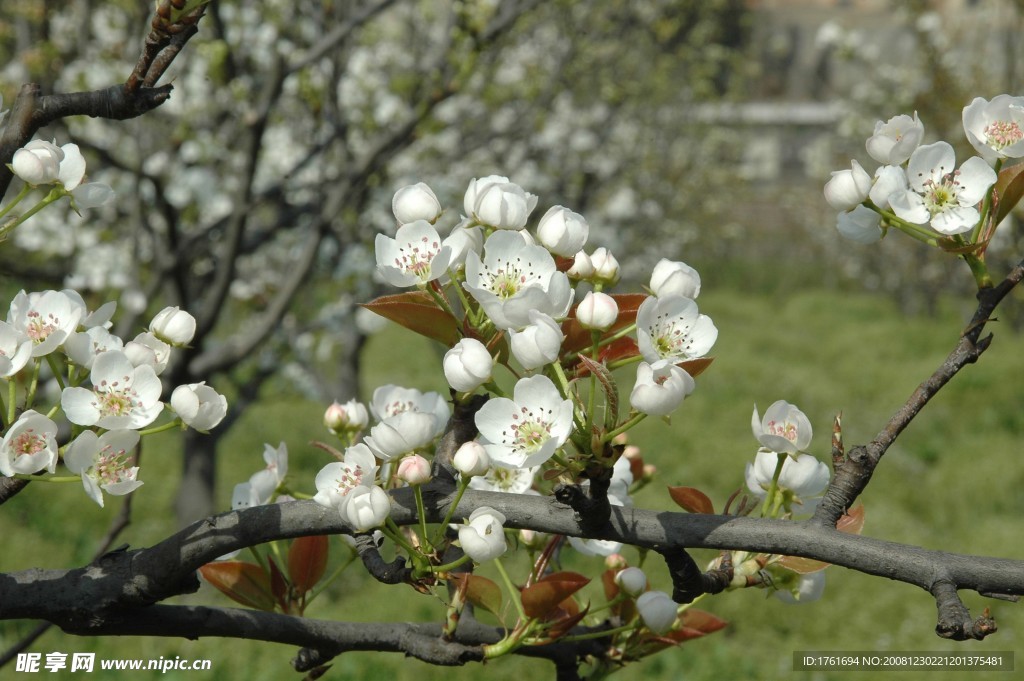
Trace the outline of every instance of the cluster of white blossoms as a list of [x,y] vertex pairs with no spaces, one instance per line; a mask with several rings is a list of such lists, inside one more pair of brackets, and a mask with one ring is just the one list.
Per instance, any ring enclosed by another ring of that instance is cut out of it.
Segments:
[[972,231],[979,232],[988,216],[984,204],[997,178],[997,173],[1005,160],[1024,157],[1024,98],[1003,94],[989,100],[978,97],[963,109],[962,120],[967,139],[980,155],[969,158],[957,168],[954,148],[944,140],[922,145],[924,127],[916,115],[900,115],[876,124],[875,132],[866,142],[867,153],[881,165],[870,175],[855,159],[849,169],[834,171],[824,190],[826,201],[838,211],[837,228],[844,237],[868,244],[881,238],[885,227],[896,227],[921,240],[942,236],[958,236]]
[[[0,474],[29,476],[45,471],[53,475],[61,458],[68,471],[80,476],[88,495],[102,507],[104,494],[125,495],[141,485],[137,467],[131,464],[140,436],[179,425],[205,432],[217,425],[227,413],[226,399],[204,383],[177,386],[166,404],[160,399],[163,391],[160,376],[168,364],[173,348],[188,345],[196,330],[194,317],[173,306],[155,315],[148,329],[127,342],[110,331],[115,305],[112,301],[91,312],[80,294],[73,290],[18,293],[11,303],[5,321],[0,321],[0,376],[8,382],[7,401],[0,410],[5,430],[0,455]],[[42,391],[36,390],[46,371],[59,390],[59,403],[44,409],[38,404]],[[57,446],[58,418],[61,414],[70,423],[71,439],[65,446]],[[167,407],[177,416],[167,424],[151,427]]]

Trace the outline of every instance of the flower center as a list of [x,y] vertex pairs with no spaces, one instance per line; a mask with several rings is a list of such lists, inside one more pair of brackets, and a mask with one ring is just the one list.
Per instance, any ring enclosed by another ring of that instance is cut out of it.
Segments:
[[429,237],[423,236],[419,243],[411,242],[399,248],[399,257],[395,258],[394,264],[399,269],[407,273],[412,274],[424,282],[428,281],[431,276],[431,262],[440,250],[441,246],[438,241],[430,242]]
[[[551,438],[551,425],[549,419],[544,418],[545,414],[536,414],[527,407],[520,407],[520,411],[513,414],[511,428],[502,432],[506,437],[503,443],[520,452],[532,453],[542,448],[545,443]],[[547,410],[547,415],[550,416],[550,410]]]
[[939,214],[958,204],[958,195],[961,189],[959,178],[960,170],[945,175],[937,182],[930,180],[925,183],[924,192],[925,205],[931,215]]
[[134,479],[134,473],[128,465],[127,454],[124,449],[113,450],[109,445],[101,450],[93,467],[93,477],[97,479],[104,484],[111,484]]
[[1024,133],[1017,122],[1011,121],[995,121],[987,126],[984,130],[987,145],[997,151],[1001,150],[1018,142],[1024,139]]
[[489,288],[495,295],[504,300],[511,298],[520,290],[525,278],[513,269],[506,269],[504,268],[497,271],[492,277]]
[[339,491],[343,496],[355,488],[361,485],[364,472],[359,464],[351,467],[346,466],[340,477],[336,480],[336,484]]
[[769,434],[782,437],[791,442],[796,442],[798,433],[796,424],[788,421],[779,422],[775,421],[769,421],[767,430]]
[[29,319],[26,330],[29,337],[37,344],[42,343],[52,333],[59,327],[59,320],[49,313],[45,319],[38,311],[30,311],[27,315]]
[[46,439],[44,435],[36,433],[33,429],[27,429],[26,431],[14,438],[10,448],[14,451],[16,457],[23,455],[31,455],[43,450],[46,446]]
[[692,340],[689,335],[690,325],[677,318],[669,318],[665,315],[660,315],[648,329],[649,334],[660,357],[666,358],[686,356],[692,344]]
[[130,388],[130,380],[127,376],[122,379],[125,387],[121,387],[121,380],[110,383],[104,379],[96,389],[98,402],[93,403],[99,411],[102,416],[121,416],[128,415],[135,409],[142,406],[136,392]]

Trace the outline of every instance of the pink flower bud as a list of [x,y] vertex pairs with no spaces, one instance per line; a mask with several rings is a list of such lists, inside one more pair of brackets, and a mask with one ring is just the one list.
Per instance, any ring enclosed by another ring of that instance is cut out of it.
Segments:
[[397,473],[397,477],[411,485],[417,485],[427,483],[431,478],[430,463],[423,457],[417,454],[402,458],[398,466]]
[[475,441],[469,441],[460,446],[453,458],[453,465],[465,478],[484,475],[490,467],[490,460],[485,448],[479,443]]

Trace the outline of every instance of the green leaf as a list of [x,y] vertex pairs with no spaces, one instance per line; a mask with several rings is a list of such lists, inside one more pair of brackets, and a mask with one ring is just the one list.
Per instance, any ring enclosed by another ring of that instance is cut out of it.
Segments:
[[439,307],[429,294],[422,291],[411,291],[405,293],[383,296],[361,306],[410,330],[431,339],[436,340],[449,347],[461,340],[458,321],[450,314]]

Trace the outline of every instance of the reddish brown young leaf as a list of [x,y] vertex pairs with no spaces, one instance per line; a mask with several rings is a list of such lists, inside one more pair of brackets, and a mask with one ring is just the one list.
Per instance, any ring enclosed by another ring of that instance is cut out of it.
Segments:
[[713,504],[708,496],[696,488],[683,486],[675,487],[670,486],[668,489],[670,495],[674,502],[688,512],[694,513],[713,514],[714,512]]
[[545,619],[560,607],[562,602],[585,586],[591,580],[582,575],[570,572],[558,572],[546,576],[535,583],[523,589],[521,593],[521,599],[526,615],[532,618]]
[[713,361],[714,357],[704,357],[695,359],[687,360],[678,363],[679,366],[689,373],[691,377],[695,378],[704,372]]
[[329,544],[327,535],[317,535],[296,538],[292,541],[288,556],[288,574],[292,585],[296,592],[301,594],[309,591],[316,585],[323,576],[326,570],[329,550]]
[[680,618],[682,626],[705,633],[712,633],[725,627],[728,623],[724,620],[708,612],[696,609],[686,609]]
[[233,600],[249,607],[273,612],[275,600],[272,591],[269,575],[258,565],[239,561],[219,561],[204,565],[198,569],[205,580]]
[[270,573],[271,592],[283,613],[290,614],[292,611],[288,583],[273,557],[269,557],[268,562]]
[[580,354],[579,361],[584,366],[595,376],[604,394],[606,406],[605,421],[606,426],[610,428],[615,426],[618,422],[619,402],[617,385],[611,372],[605,364],[593,360]]
[[431,339],[436,340],[447,346],[452,346],[460,340],[459,326],[457,320],[450,314],[438,307],[430,295],[422,291],[411,291],[405,293],[383,296],[361,306],[379,315],[391,320],[412,331]]
[[999,224],[1019,202],[1024,194],[1024,163],[1018,163],[1000,171],[995,186],[996,195],[998,199],[994,220],[994,224]]
[[502,592],[500,587],[494,582],[486,578],[468,573],[451,573],[448,578],[457,585],[465,584],[465,595],[468,601],[474,605],[489,611],[498,616],[502,605]]

